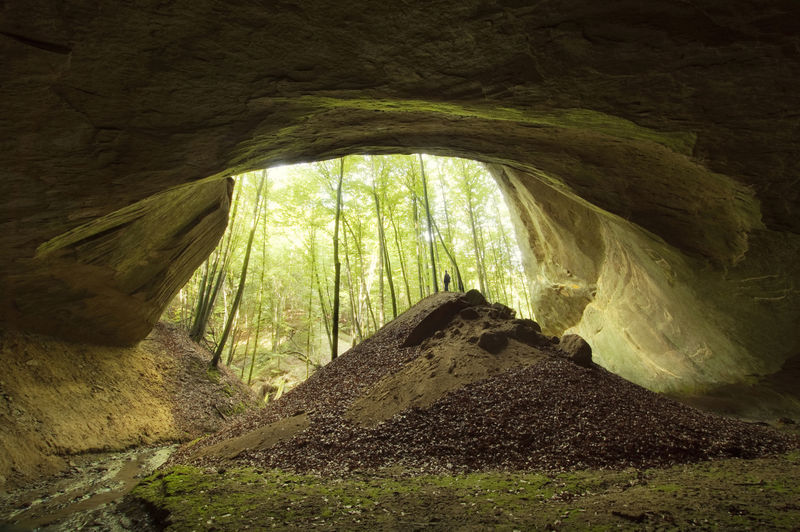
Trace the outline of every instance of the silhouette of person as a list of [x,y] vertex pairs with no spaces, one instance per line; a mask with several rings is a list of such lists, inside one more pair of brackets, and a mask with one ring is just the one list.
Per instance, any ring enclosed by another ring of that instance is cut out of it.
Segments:
[[448,289],[451,278],[448,272],[446,270],[443,278],[444,286],[444,290],[447,291],[448,291]]

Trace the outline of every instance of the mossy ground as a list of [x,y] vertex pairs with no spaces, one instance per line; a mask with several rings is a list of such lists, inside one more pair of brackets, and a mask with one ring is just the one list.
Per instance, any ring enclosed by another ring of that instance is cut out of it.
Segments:
[[342,530],[420,529],[424,528],[448,530],[586,529],[601,530],[622,528],[633,529],[792,529],[800,525],[800,451],[780,456],[753,460],[732,459],[679,466],[667,469],[608,471],[589,470],[549,475],[533,473],[504,472],[457,475],[416,476],[401,469],[336,478],[249,469],[206,471],[180,466],[149,476],[132,493],[163,517],[167,530],[234,530],[258,528]]

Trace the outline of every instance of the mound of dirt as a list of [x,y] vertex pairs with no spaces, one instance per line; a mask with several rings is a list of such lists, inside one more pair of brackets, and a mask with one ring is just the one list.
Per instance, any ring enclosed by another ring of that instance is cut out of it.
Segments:
[[228,464],[339,474],[355,470],[371,470],[399,465],[421,472],[500,470],[549,470],[591,467],[612,468],[659,466],[723,457],[754,457],[800,447],[800,440],[764,427],[703,413],[623,380],[592,363],[590,347],[578,337],[553,338],[542,335],[536,322],[514,319],[514,311],[501,305],[490,305],[473,294],[442,293],[430,296],[262,411],[250,415],[192,446],[180,449],[169,462],[221,467]]
[[71,455],[99,451],[115,451],[135,446],[188,440],[219,429],[228,421],[259,404],[250,390],[225,368],[217,372],[208,371],[211,355],[192,341],[178,328],[160,322],[147,338],[134,347],[106,347],[66,342],[28,333],[0,330],[0,356],[5,364],[0,384],[0,489],[9,488],[68,468]]

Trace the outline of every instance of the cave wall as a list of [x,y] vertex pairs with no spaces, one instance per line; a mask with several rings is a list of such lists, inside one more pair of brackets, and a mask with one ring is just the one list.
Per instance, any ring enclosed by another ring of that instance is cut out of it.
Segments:
[[798,350],[796,274],[800,157],[800,38],[794,28],[800,9],[796,1],[698,0],[517,2],[513,0],[411,1],[396,4],[299,0],[267,3],[253,0],[113,3],[6,0],[0,4],[0,273],[0,321],[6,326],[98,343],[129,344],[143,337],[171,296],[209,252],[224,228],[230,192],[227,176],[265,165],[313,160],[350,153],[424,152],[469,157],[499,166],[520,199],[521,240],[530,250],[529,268],[542,321],[551,330],[572,329],[588,337],[608,367],[658,388],[737,378],[750,372],[770,372]]
[[749,233],[749,254],[734,266],[726,268],[723,274],[708,261],[686,255],[658,236],[622,218],[592,206],[575,195],[551,186],[543,176],[527,174],[505,167],[489,167],[501,187],[514,216],[516,233],[523,252],[523,261],[530,283],[536,316],[546,334],[578,333],[593,345],[595,360],[611,371],[654,390],[683,395],[704,392],[731,382],[757,382],[757,377],[778,373],[785,361],[800,350],[800,340],[796,334],[786,334],[800,318],[800,302],[794,289],[800,282],[800,271],[790,265],[800,249],[800,237],[762,230]]

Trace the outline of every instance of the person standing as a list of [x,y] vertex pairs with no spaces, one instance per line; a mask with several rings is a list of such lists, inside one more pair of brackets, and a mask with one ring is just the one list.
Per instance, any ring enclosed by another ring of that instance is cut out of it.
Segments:
[[444,290],[447,291],[448,291],[449,284],[451,279],[449,274],[446,270],[443,278],[444,286]]

